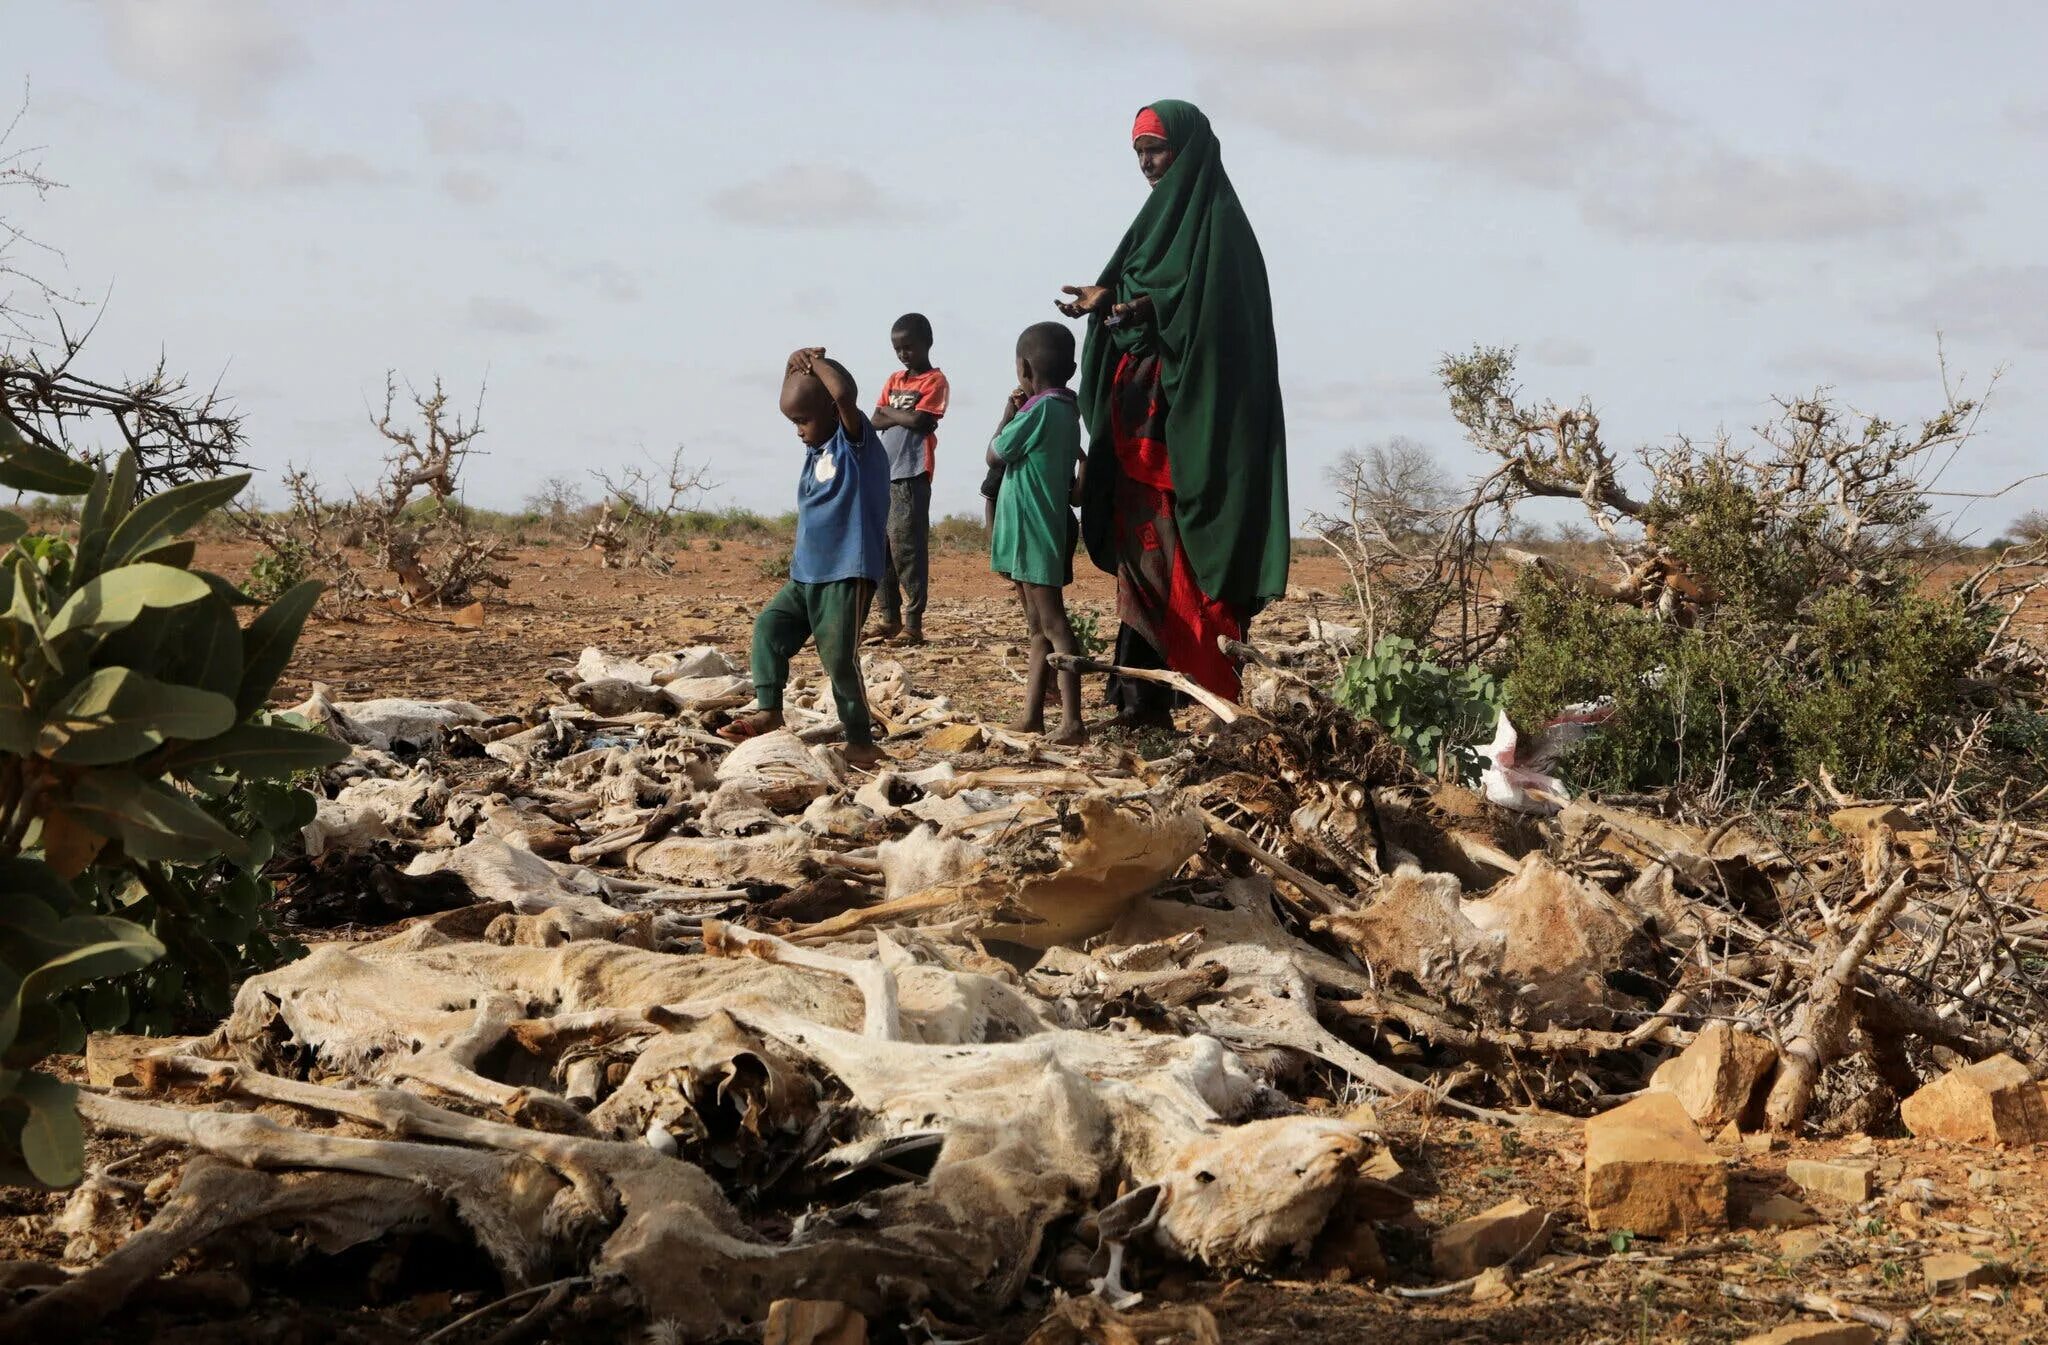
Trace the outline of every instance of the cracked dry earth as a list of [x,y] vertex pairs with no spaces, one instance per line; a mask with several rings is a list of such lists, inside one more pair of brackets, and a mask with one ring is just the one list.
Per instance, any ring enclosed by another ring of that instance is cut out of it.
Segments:
[[[1829,1318],[1789,1300],[1816,1290],[1930,1341],[2048,1340],[2048,1145],[1969,1145],[1911,1138],[1895,1123],[1818,1139],[1709,1138],[1730,1179],[1729,1228],[1663,1239],[1589,1227],[1581,1123],[1549,1112],[1505,1126],[1433,1099],[1299,1009],[1322,993],[1368,994],[1354,968],[1294,937],[1309,926],[1256,870],[1217,867],[1196,819],[1113,742],[1069,763],[982,738],[967,757],[931,746],[957,720],[1014,714],[1017,620],[979,555],[935,557],[930,647],[899,651],[893,773],[924,781],[918,806],[956,852],[883,841],[836,801],[877,785],[799,748],[697,782],[702,838],[663,830],[663,805],[613,763],[551,758],[533,788],[598,796],[618,831],[410,794],[370,823],[460,878],[478,904],[314,936],[311,958],[251,983],[213,1037],[164,1063],[111,1055],[119,1085],[90,1110],[88,1166],[101,1180],[85,1197],[0,1191],[11,1301],[33,1302],[86,1266],[132,1266],[115,1304],[105,1275],[68,1310],[0,1319],[0,1339],[207,1342],[612,1340],[931,1341],[1733,1341]],[[476,631],[392,618],[312,625],[280,696],[458,698],[497,716],[560,701],[543,678],[591,645],[622,656],[711,645],[742,658],[770,548],[692,552],[674,577],[603,572],[589,553],[523,552],[509,600]],[[1504,1275],[1455,1275],[1436,1259],[1440,1230],[1515,1199],[1547,1215],[1546,1238]],[[773,1298],[846,1301],[869,1317],[865,1337],[762,1320]],[[1127,1316],[1089,1325],[1047,1313],[1104,1276],[1144,1295]],[[1799,1159],[1867,1165],[1871,1188],[1860,1200],[1801,1189],[1788,1174]],[[797,855],[744,812],[758,805],[838,845]],[[1931,1294],[1924,1263],[1950,1253],[1981,1263],[1980,1283]],[[1069,600],[1113,624],[1109,584],[1090,572]],[[659,768],[684,776],[712,764],[671,743]],[[591,884],[529,862],[535,853],[594,866]],[[1296,581],[1334,594],[1342,575],[1311,560]],[[1260,623],[1285,632],[1310,613],[1293,597]],[[746,894],[777,891],[777,919],[748,918]],[[360,817],[336,817],[328,843],[342,854]],[[902,804],[889,786],[865,796],[871,816]],[[528,1285],[536,1292],[468,1323],[462,1319]],[[211,564],[239,575],[247,558],[226,548]]]

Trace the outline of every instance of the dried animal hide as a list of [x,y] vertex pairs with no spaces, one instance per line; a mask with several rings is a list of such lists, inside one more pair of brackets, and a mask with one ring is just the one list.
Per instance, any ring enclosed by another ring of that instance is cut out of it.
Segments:
[[796,811],[822,795],[839,790],[845,783],[845,766],[830,749],[811,747],[789,731],[781,731],[746,740],[719,761],[715,776],[721,783],[738,783],[778,811]]
[[731,838],[671,836],[630,848],[626,853],[627,866],[642,876],[686,886],[717,887],[744,886],[794,888],[817,874],[809,837],[799,829],[784,828],[766,834]]
[[489,717],[488,712],[470,703],[452,700],[426,701],[402,698],[382,698],[359,702],[335,702],[327,685],[315,682],[309,699],[292,710],[340,740],[382,751],[418,751],[435,745],[443,729],[453,725],[480,723]]
[[422,773],[413,772],[397,778],[369,777],[346,786],[332,799],[318,799],[315,819],[300,832],[307,856],[316,858],[330,851],[362,852],[381,842],[415,838],[438,817],[450,794],[447,785]]

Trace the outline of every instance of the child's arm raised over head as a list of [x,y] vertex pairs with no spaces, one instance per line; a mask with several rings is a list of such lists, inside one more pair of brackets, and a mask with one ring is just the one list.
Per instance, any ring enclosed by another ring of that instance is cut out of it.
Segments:
[[801,348],[791,355],[789,371],[805,373],[817,378],[833,401],[841,425],[849,438],[858,441],[863,435],[868,421],[858,405],[853,381],[842,365],[826,356],[824,348]]

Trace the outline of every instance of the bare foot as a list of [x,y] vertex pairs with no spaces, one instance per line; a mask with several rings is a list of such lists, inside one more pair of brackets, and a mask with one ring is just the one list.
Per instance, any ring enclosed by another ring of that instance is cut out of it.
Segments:
[[877,745],[870,743],[865,744],[847,744],[842,751],[843,758],[850,765],[862,768],[871,768],[879,765],[888,759]]
[[1007,724],[1006,728],[1012,732],[1019,733],[1038,734],[1044,730],[1044,717],[1041,709],[1037,712],[1027,711]]
[[1052,744],[1063,746],[1083,746],[1089,741],[1085,726],[1079,720],[1071,720],[1062,723],[1057,732],[1049,736],[1046,741]]
[[779,730],[783,727],[784,719],[781,712],[764,710],[733,720],[718,731],[718,736],[732,742],[741,742]]

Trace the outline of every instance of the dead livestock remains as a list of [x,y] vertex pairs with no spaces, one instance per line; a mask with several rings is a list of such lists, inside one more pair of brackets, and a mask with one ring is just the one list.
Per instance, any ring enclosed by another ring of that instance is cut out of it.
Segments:
[[[861,1340],[1216,1341],[1225,1338],[1193,1282],[1315,1280],[1383,1314],[1382,1328],[1447,1302],[1496,1304],[1572,1278],[1622,1300],[1727,1244],[1871,1201],[1916,1209],[1921,1251],[1971,1252],[1959,1214],[1844,1138],[1906,1127],[1956,1144],[2025,1145],[2048,1139],[2039,969],[2048,927],[2003,881],[2042,834],[1995,820],[1962,836],[1938,802],[1911,811],[1841,798],[1833,835],[1796,843],[1615,804],[1556,800],[1509,811],[1418,773],[1403,752],[1322,694],[1325,641],[1269,641],[1212,730],[1158,748],[1056,751],[963,718],[893,662],[869,660],[869,694],[895,764],[875,775],[847,769],[827,688],[799,681],[786,700],[789,729],[732,747],[714,734],[753,695],[745,670],[715,647],[631,657],[589,648],[523,716],[456,701],[343,701],[321,686],[299,712],[347,744],[279,894],[301,928],[333,931],[304,958],[245,981],[226,1020],[203,1038],[96,1040],[82,1107],[96,1160],[61,1216],[65,1266],[11,1283],[7,1339],[76,1340],[171,1305],[229,1322],[282,1267],[353,1265],[355,1301],[426,1304],[406,1328],[366,1314],[359,1339]],[[1793,1279],[1724,1282],[1762,1339],[1908,1339],[1911,1303],[1806,1291]],[[1435,1226],[1414,1209],[1446,1144],[1568,1169],[1570,1203],[1476,1191]],[[1584,1317],[1586,1337],[1634,1338],[1625,1312]],[[1806,1321],[1839,1334],[1762,1336]]]

